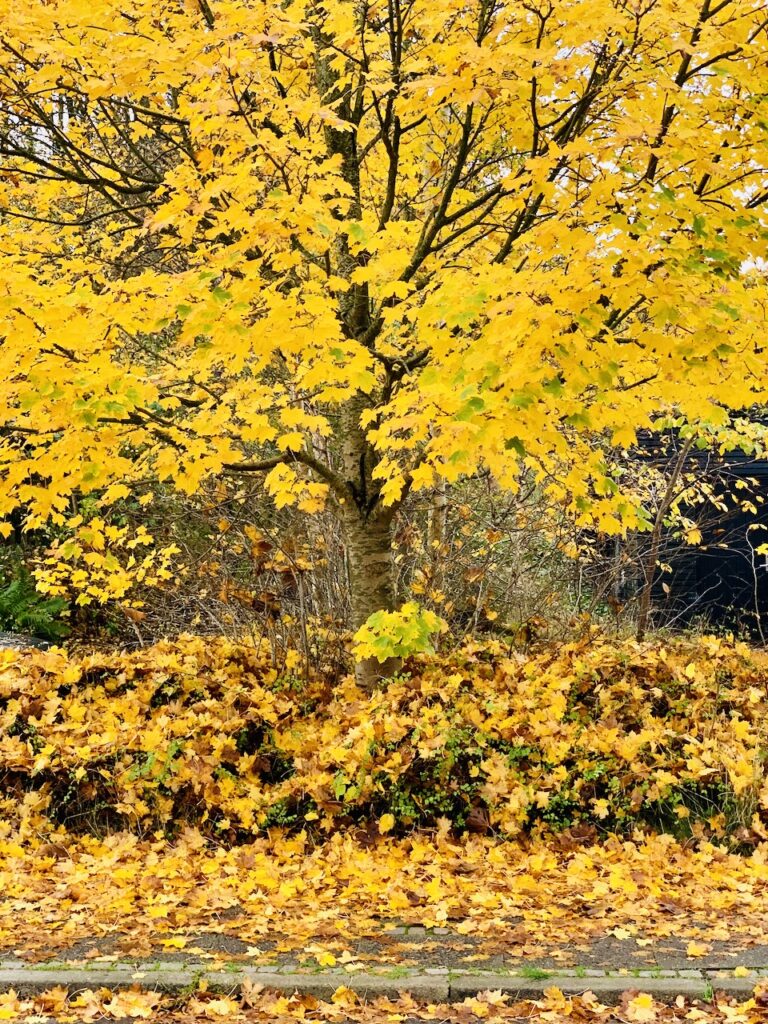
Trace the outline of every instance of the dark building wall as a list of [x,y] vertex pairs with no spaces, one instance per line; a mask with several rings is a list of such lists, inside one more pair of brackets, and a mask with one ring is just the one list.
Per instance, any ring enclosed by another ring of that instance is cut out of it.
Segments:
[[[691,518],[697,521],[702,537],[699,546],[684,546],[666,536],[659,560],[672,568],[672,573],[658,572],[653,590],[654,618],[657,624],[684,625],[700,620],[762,639],[768,631],[768,560],[765,555],[757,554],[755,549],[768,542],[768,463],[731,456],[713,465],[711,460],[700,470],[714,480],[715,491],[726,505],[727,510],[717,510],[712,506],[690,510]],[[753,504],[757,511],[745,507],[745,502]]]

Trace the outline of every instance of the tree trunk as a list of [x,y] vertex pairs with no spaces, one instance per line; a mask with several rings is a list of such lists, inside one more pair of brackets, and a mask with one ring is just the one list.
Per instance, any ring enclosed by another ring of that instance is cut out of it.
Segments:
[[[355,630],[364,624],[371,614],[380,610],[394,610],[394,596],[392,554],[392,517],[389,513],[365,518],[355,509],[351,509],[345,517],[352,623]],[[384,679],[391,677],[400,668],[400,659],[392,658],[382,663],[371,657],[357,663],[355,670],[357,682],[364,689],[371,691]]]

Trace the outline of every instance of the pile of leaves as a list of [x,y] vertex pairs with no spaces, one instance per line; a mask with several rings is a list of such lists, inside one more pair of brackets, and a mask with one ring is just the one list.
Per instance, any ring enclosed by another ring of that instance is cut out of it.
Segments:
[[497,643],[470,643],[449,655],[410,660],[401,675],[372,695],[358,689],[353,679],[297,678],[298,656],[278,672],[267,648],[185,636],[135,653],[70,656],[63,652],[0,652],[0,814],[19,827],[46,819],[79,831],[160,830],[166,835],[190,825],[226,843],[243,841],[278,826],[323,835],[353,825],[365,838],[427,826],[510,836],[554,830],[581,841],[641,827],[705,839],[730,837],[753,848],[768,836],[768,654],[715,637],[641,644],[593,636],[526,656]]
[[[360,842],[349,832],[338,831],[319,844],[305,834],[274,830],[250,843],[227,848],[188,828],[174,841],[153,835],[140,838],[125,832],[99,838],[58,829],[12,829],[6,825],[0,832],[0,951],[27,959],[148,959],[160,952],[210,960],[218,951],[228,963],[237,955],[256,965],[280,966],[286,956],[310,970],[335,966],[351,972],[370,962],[421,967],[427,958],[475,967],[491,958],[514,967],[544,960],[574,968],[605,956],[606,942],[614,963],[647,968],[667,956],[694,968],[711,953],[736,970],[749,947],[765,946],[768,849],[762,844],[748,857],[702,840],[694,849],[668,835],[636,835],[560,849],[548,838],[523,843],[476,835],[453,836],[446,830]],[[390,929],[403,925],[445,929],[440,935],[398,935]]]
[[[474,1024],[479,1020],[556,1024],[561,1021],[607,1024],[616,1020],[616,1009],[602,1005],[591,991],[577,997],[567,997],[553,987],[538,1001],[513,1002],[500,992],[487,992],[453,1005],[419,1004],[406,994],[395,1000],[381,997],[365,1004],[348,989],[342,986],[328,1002],[309,996],[284,996],[259,991],[259,986],[249,986],[239,998],[202,991],[180,1001],[141,988],[118,992],[85,990],[70,998],[65,989],[52,989],[33,998],[21,998],[14,992],[0,996],[0,1019],[40,1021],[55,1015],[55,1019],[73,1021],[144,1019],[172,1024],[226,1019],[237,1022],[337,1021],[344,1024],[376,1024],[387,1021],[439,1021],[443,1024]],[[740,1004],[718,996],[706,1004],[690,1004],[681,998],[671,1007],[659,1003],[646,993],[630,991],[625,994],[618,1019],[633,1024],[660,1022],[697,1021],[701,1024],[750,1024],[764,1019],[766,1000],[760,994]]]

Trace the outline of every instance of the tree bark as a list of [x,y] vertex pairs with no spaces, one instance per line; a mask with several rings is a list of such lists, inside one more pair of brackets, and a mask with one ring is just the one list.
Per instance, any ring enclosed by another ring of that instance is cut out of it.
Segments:
[[[394,610],[394,596],[392,550],[392,515],[385,512],[369,517],[362,516],[357,509],[350,509],[345,516],[344,522],[347,544],[352,625],[355,630],[364,624],[372,613],[382,610],[389,611]],[[400,658],[391,658],[382,663],[373,657],[357,663],[355,669],[356,679],[360,687],[370,692],[385,679],[391,677],[400,667]]]

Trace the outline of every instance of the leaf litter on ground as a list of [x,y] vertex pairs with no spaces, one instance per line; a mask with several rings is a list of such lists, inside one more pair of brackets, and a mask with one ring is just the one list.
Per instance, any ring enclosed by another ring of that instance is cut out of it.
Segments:
[[476,1024],[480,1021],[541,1024],[681,1024],[685,1021],[700,1024],[758,1024],[766,1020],[768,1000],[760,989],[747,1000],[737,1001],[715,993],[710,1000],[690,1002],[679,996],[671,1005],[658,1002],[650,995],[634,989],[625,992],[618,1006],[605,1006],[591,991],[571,998],[555,988],[547,989],[540,1000],[515,1001],[499,991],[488,991],[454,1004],[421,1004],[404,992],[396,999],[381,997],[366,1002],[346,987],[340,987],[329,1000],[322,1001],[310,995],[280,995],[250,984],[238,996],[209,992],[203,989],[178,999],[140,988],[113,992],[107,989],[81,991],[71,996],[62,986],[31,997],[22,997],[13,991],[0,995],[0,1019],[39,1024],[43,1021],[77,1024],[95,1021],[142,1019],[161,1024],[184,1024],[225,1019],[236,1024],[289,1024],[296,1021],[348,1024],[390,1024],[396,1022],[440,1021],[444,1024]]
[[[692,849],[667,835],[610,836],[601,843],[561,851],[544,842],[513,843],[482,836],[455,838],[448,832],[360,844],[351,834],[338,833],[315,845],[303,834],[276,833],[240,847],[217,847],[189,828],[176,841],[121,833],[103,837],[73,836],[62,830],[46,836],[11,834],[0,839],[0,950],[34,960],[66,956],[67,950],[87,940],[96,952],[138,959],[156,954],[192,956],[196,948],[207,945],[204,954],[268,965],[282,954],[318,962],[325,952],[355,962],[406,961],[421,950],[451,946],[470,960],[502,952],[506,961],[549,955],[563,964],[574,963],[596,941],[612,938],[630,963],[670,941],[698,968],[704,945],[727,942],[731,950],[768,943],[768,850],[762,845],[746,857],[705,842]],[[394,929],[401,924],[448,931],[421,934],[422,943]],[[234,941],[203,942],[216,935]]]

